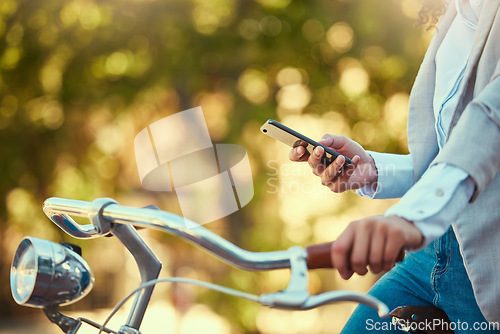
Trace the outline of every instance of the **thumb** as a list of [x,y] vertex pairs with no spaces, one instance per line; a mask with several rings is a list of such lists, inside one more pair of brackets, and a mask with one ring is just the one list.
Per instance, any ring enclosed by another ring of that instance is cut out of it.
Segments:
[[345,145],[349,143],[349,142],[348,138],[342,135],[339,135],[325,134],[319,142],[323,145],[330,147],[335,150],[345,148]]

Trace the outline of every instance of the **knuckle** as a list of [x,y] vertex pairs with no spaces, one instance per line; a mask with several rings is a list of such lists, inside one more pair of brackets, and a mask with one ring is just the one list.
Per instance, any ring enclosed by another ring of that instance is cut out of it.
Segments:
[[384,271],[390,271],[394,265],[394,262],[392,261],[387,261],[389,262],[385,262],[383,267]]
[[318,170],[314,164],[310,162],[309,161],[309,165],[311,169],[313,174],[317,176],[319,176]]
[[366,266],[366,262],[364,258],[360,256],[354,255],[353,255],[350,260],[353,267],[357,268],[361,268],[365,266]]
[[389,231],[389,227],[388,225],[384,223],[379,223],[381,224],[377,224],[376,231],[377,229],[377,232],[383,235],[386,235]]
[[324,172],[321,178],[321,181],[324,186],[330,187],[332,184],[333,183],[331,179],[327,177],[326,176]]
[[383,262],[382,264],[384,268],[387,268],[389,265],[389,268],[393,266],[392,265],[394,262],[394,258],[392,256],[388,255],[387,254],[384,258]]
[[358,227],[362,224],[362,220],[356,220],[352,221],[348,226],[347,229],[354,230],[358,229]]
[[336,187],[334,183],[330,183],[328,186],[328,187],[332,192],[336,193],[340,193],[341,191],[340,192],[337,186]]
[[342,143],[346,143],[348,140],[348,138],[344,135],[338,135],[337,137],[337,141],[338,141]]
[[346,187],[345,182],[339,182],[336,187],[336,192],[339,193],[346,191]]
[[381,257],[377,256],[374,256],[372,253],[372,256],[370,258],[370,266],[375,267],[381,267],[382,263],[382,261]]
[[339,242],[334,242],[332,246],[332,251],[334,255],[338,256],[342,256],[347,253],[347,247],[343,244]]
[[398,228],[392,228],[391,230],[390,228],[389,235],[390,237],[396,240],[401,240],[404,236],[404,234],[402,230]]
[[329,168],[325,168],[324,173],[323,173],[325,178],[328,179],[332,178],[331,177],[331,173]]
[[374,221],[370,219],[365,219],[361,221],[360,221],[359,225],[361,226],[359,227],[365,231],[369,231],[373,230],[376,225],[375,221]]
[[363,276],[364,275],[368,273],[368,271],[366,267],[363,268],[358,270],[357,272],[358,274]]
[[379,261],[373,261],[375,262],[371,262],[370,265],[371,270],[375,273],[379,273],[380,272],[382,267],[382,263]]

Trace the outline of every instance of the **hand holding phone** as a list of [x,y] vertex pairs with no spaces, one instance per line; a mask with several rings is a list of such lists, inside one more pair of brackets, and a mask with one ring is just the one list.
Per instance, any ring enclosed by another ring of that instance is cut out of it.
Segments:
[[[262,132],[286,144],[291,147],[303,146],[307,152],[298,152],[298,149],[290,151],[290,159],[293,161],[308,161],[312,169],[313,174],[321,178],[321,183],[327,187],[333,192],[339,193],[349,190],[353,190],[368,186],[376,190],[378,177],[377,170],[375,162],[369,153],[360,145],[356,142],[344,136],[327,134],[323,136],[322,144],[314,141],[303,135],[273,120],[268,120],[261,128]],[[342,156],[338,162],[332,163],[338,156]],[[322,155],[318,146],[322,146],[324,154]],[[343,155],[335,151],[333,147],[343,153]],[[346,154],[353,158],[350,159],[345,156]]]

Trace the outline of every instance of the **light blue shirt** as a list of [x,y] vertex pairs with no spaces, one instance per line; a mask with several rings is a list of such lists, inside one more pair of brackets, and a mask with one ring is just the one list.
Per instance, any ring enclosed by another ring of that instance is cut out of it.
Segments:
[[[468,173],[457,167],[446,164],[437,164],[428,169],[416,184],[411,187],[396,205],[392,206],[384,215],[395,215],[411,221],[417,226],[424,236],[424,246],[443,235],[467,204],[472,196],[475,186]],[[471,49],[477,24],[483,5],[484,0],[456,0],[458,14],[454,20],[436,55],[436,87],[434,97],[435,127],[440,150],[445,144],[453,115],[458,103],[459,96],[463,89],[462,79]],[[373,157],[379,174],[376,191],[366,187],[357,191],[360,195],[368,197],[376,197],[377,193],[386,192],[383,197],[391,197],[390,192],[398,193],[398,189],[409,189],[408,184],[413,183],[413,167],[410,155],[391,155],[374,152],[369,152]]]

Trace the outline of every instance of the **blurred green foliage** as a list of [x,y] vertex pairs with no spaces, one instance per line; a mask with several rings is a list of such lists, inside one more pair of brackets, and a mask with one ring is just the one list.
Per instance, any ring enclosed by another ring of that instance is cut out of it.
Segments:
[[[87,200],[99,197],[115,197],[124,205],[139,206],[153,202],[168,210],[178,210],[172,195],[143,191],[138,178],[133,151],[133,137],[147,125],[170,114],[202,105],[213,142],[239,143],[248,150],[254,174],[255,197],[247,207],[220,222],[206,225],[241,246],[253,250],[277,250],[297,243],[318,242],[320,233],[300,233],[328,226],[330,217],[345,218],[381,211],[384,204],[373,205],[346,194],[340,203],[337,195],[325,196],[321,214],[312,213],[314,203],[297,204],[306,194],[296,194],[297,203],[290,202],[292,197],[271,192],[269,161],[279,149],[286,164],[286,148],[273,143],[259,133],[258,128],[269,117],[294,125],[303,125],[311,136],[320,136],[322,130],[349,135],[369,149],[402,153],[406,151],[405,124],[407,96],[429,38],[429,34],[413,27],[414,16],[419,7],[419,0],[239,0],[44,0],[1,0],[0,5],[0,248],[0,308],[2,316],[27,311],[12,304],[7,282],[11,258],[17,244],[25,233],[58,241],[69,239],[44,218],[40,207],[46,197],[56,196]],[[284,287],[283,275],[263,274],[256,276],[232,270],[180,241],[154,234],[171,258],[168,263],[171,274],[181,267],[194,267],[202,277],[241,289],[257,292]],[[255,318],[260,307],[214,294],[202,294],[200,299],[229,320],[234,332],[256,332]],[[90,308],[110,306],[118,297],[107,288],[120,276],[118,267],[115,271],[97,270],[97,291],[83,305]],[[287,225],[285,211],[291,207],[308,212],[301,225]],[[105,248],[106,241],[82,243],[91,258],[99,259],[97,249]],[[328,276],[315,285],[317,291],[337,286]],[[323,130],[318,124],[334,124]]]

